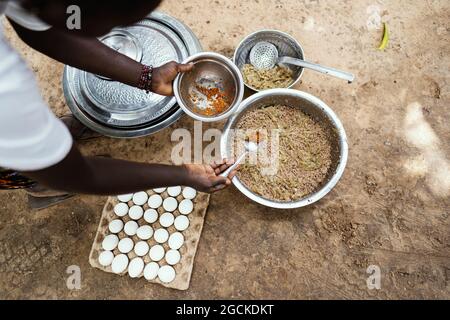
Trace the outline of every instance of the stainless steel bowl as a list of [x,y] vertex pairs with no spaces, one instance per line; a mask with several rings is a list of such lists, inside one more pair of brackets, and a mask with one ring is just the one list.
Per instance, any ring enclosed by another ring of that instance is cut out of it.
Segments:
[[[239,106],[242,101],[244,93],[244,86],[242,76],[238,68],[233,64],[231,60],[219,54],[210,52],[203,52],[192,56],[182,63],[193,63],[194,67],[192,71],[178,75],[174,83],[174,90],[175,96],[179,105],[188,115],[197,120],[208,122],[220,121],[229,117]],[[206,83],[204,82],[213,84],[221,89],[229,99],[231,103],[227,110],[219,114],[211,116],[202,115],[195,111],[195,105],[191,98],[191,92],[198,83]]]
[[324,123],[330,128],[330,132],[333,150],[333,164],[327,178],[316,192],[294,202],[280,202],[274,201],[264,198],[248,189],[236,176],[233,180],[233,184],[245,195],[252,200],[265,206],[280,209],[291,209],[303,207],[309,205],[318,201],[327,195],[337,184],[344,172],[348,158],[348,146],[346,134],[343,125],[331,108],[327,106],[324,102],[310,94],[300,91],[289,89],[271,89],[256,94],[248,98],[242,103],[237,111],[227,122],[224,128],[221,140],[221,156],[225,158],[229,158],[233,156],[231,153],[232,145],[232,132],[243,115],[249,111],[261,107],[279,104],[301,108],[299,109]]
[[[234,54],[233,61],[241,71],[243,66],[250,63],[249,57],[251,49],[259,42],[264,41],[270,42],[277,47],[280,57],[287,56],[300,59],[305,59],[304,53],[303,49],[298,41],[288,34],[284,32],[276,30],[262,30],[251,34],[242,40],[236,49]],[[304,70],[303,68],[290,65],[289,68],[294,71],[293,77],[294,81],[290,84],[288,88],[291,88],[299,82]],[[261,91],[244,82],[247,87],[252,90],[257,92]]]

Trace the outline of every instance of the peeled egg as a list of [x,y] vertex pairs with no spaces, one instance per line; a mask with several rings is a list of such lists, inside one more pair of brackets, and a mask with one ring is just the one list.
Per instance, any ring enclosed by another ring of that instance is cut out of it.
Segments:
[[186,215],[190,214],[193,210],[194,206],[192,201],[188,199],[184,199],[184,200],[180,202],[179,207],[178,209],[181,214]]
[[153,189],[154,192],[158,193],[162,193],[167,190],[166,189],[166,188],[157,188]]
[[150,208],[155,209],[159,208],[163,202],[163,200],[161,196],[159,195],[152,195],[148,200],[148,204]]
[[168,228],[169,227],[173,225],[175,219],[173,214],[168,212],[166,212],[160,216],[159,221],[162,227]]
[[107,251],[111,251],[115,249],[117,246],[119,242],[119,238],[115,235],[109,235],[105,237],[102,243],[102,248]]
[[140,276],[144,268],[144,262],[142,258],[138,257],[137,257],[132,260],[131,261],[128,267],[128,273],[131,278],[136,278]]
[[133,250],[134,244],[133,240],[129,238],[124,238],[120,240],[118,244],[118,248],[121,253],[127,254]]
[[174,222],[175,228],[179,231],[185,231],[189,226],[189,220],[186,216],[182,215],[176,218]]
[[172,212],[176,210],[178,206],[178,203],[176,199],[172,197],[169,197],[165,199],[163,203],[163,208],[168,212]]
[[153,230],[151,226],[147,225],[143,226],[141,226],[141,227],[137,229],[136,233],[138,237],[142,240],[148,240],[152,237],[153,233]]
[[118,203],[114,208],[114,212],[117,216],[122,217],[124,217],[128,212],[129,208],[127,204],[125,203]]
[[114,254],[110,251],[104,251],[100,253],[98,260],[101,266],[105,267],[110,266],[114,258]]
[[112,271],[117,274],[120,274],[124,272],[127,268],[129,260],[126,254],[120,254],[115,257],[114,258],[111,265]]
[[132,199],[134,204],[139,205],[137,206],[141,206],[143,205],[147,202],[148,198],[148,197],[147,193],[142,191],[134,194]]
[[151,262],[145,266],[144,271],[144,276],[146,280],[154,280],[158,275],[159,265],[155,262]]
[[119,201],[127,203],[128,202],[132,199],[133,195],[134,194],[123,194],[125,195],[121,195],[117,196],[117,197]]
[[160,281],[164,283],[168,283],[172,282],[175,278],[176,274],[174,269],[172,266],[164,265],[166,266],[162,266],[158,271],[158,277]]
[[122,231],[124,224],[122,220],[118,219],[114,220],[109,223],[109,231],[112,233],[116,234]]
[[156,262],[157,262],[163,259],[165,254],[165,252],[164,248],[160,245],[156,245],[151,248],[150,247],[149,255],[152,260]]
[[144,213],[143,210],[144,209],[140,206],[135,205],[130,208],[128,214],[132,220],[137,220],[141,219]]
[[191,200],[195,198],[197,193],[198,192],[194,189],[190,187],[185,187],[183,190],[182,194],[185,199],[189,199]]
[[184,242],[184,238],[183,234],[179,232],[174,232],[176,233],[171,234],[168,241],[168,246],[169,244],[170,249],[177,250],[181,248],[183,246]]
[[144,219],[146,222],[151,224],[152,223],[156,222],[158,219],[158,212],[154,209],[149,209],[145,211],[144,215]]
[[181,256],[178,250],[169,250],[166,254],[165,258],[166,262],[170,265],[175,265],[179,263],[181,259]]
[[172,197],[178,197],[176,196],[180,195],[181,191],[181,187],[180,186],[176,186],[174,187],[169,187],[167,190],[168,194]]
[[142,257],[146,255],[149,251],[149,247],[148,243],[144,241],[137,242],[134,248],[134,252],[135,252],[137,256]]
[[126,223],[124,227],[124,231],[128,236],[132,236],[136,235],[137,230],[139,227],[139,225],[134,221],[130,221]]
[[161,244],[165,243],[168,239],[169,238],[169,234],[168,231],[162,228],[155,230],[154,237],[155,241]]

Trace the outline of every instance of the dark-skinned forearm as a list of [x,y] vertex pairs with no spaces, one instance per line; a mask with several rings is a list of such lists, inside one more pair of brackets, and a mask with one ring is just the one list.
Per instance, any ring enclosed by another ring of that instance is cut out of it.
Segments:
[[31,47],[40,52],[60,62],[86,71],[92,73],[104,76],[129,85],[137,87],[142,70],[142,65],[126,56],[119,53],[105,45],[95,37],[91,38],[83,37],[73,32],[65,31],[52,28],[46,31],[36,32],[22,27],[12,21],[10,21],[20,38]]
[[24,174],[44,185],[53,189],[70,192],[70,193],[104,195],[114,195],[130,193],[142,190],[146,190],[154,188],[179,185],[191,185],[185,167],[156,164],[152,164],[133,162],[102,157],[83,157],[75,146],[74,146],[67,157],[63,161],[52,167],[43,170],[32,172],[25,172]]

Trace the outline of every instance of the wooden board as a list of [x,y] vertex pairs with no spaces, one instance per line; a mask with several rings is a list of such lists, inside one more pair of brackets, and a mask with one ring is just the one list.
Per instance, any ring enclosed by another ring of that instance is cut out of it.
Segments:
[[[188,215],[190,223],[189,228],[182,232],[185,239],[185,243],[179,250],[181,257],[181,262],[174,266],[176,273],[176,277],[174,281],[168,284],[163,283],[157,278],[149,282],[161,284],[166,287],[181,290],[188,290],[193,268],[194,260],[201,234],[207,209],[209,204],[210,194],[197,193],[197,196],[192,200],[194,204],[194,211]],[[102,241],[110,232],[108,228],[110,222],[116,219],[120,219],[125,223],[131,220],[128,215],[124,217],[120,218],[116,216],[113,210],[115,205],[121,202],[115,197],[109,197],[104,207],[102,215],[95,239],[91,250],[89,259],[91,266],[109,273],[113,273],[111,267],[104,267],[99,264],[98,260],[99,254],[103,251],[102,246]],[[151,225],[154,230],[161,228],[158,221],[152,224],[147,223],[142,217],[137,223],[141,226],[146,225]],[[143,258],[145,265],[152,261],[147,253]],[[147,241],[150,247],[157,244],[153,237]],[[118,234],[119,240],[128,237],[123,231]],[[173,225],[166,230],[171,234],[177,231]],[[137,256],[133,251],[128,254],[130,261]],[[166,211],[161,207],[157,209],[159,216]],[[158,264],[162,266],[167,264],[163,258]],[[135,243],[141,240],[134,235],[132,238]],[[175,217],[181,215],[177,209],[173,214]],[[164,199],[168,197],[167,191],[161,194]],[[169,248],[166,242],[163,246],[167,253]],[[149,196],[155,194],[154,190],[147,191]],[[180,194],[177,198],[179,203],[184,198]],[[144,211],[149,209],[148,204],[143,205]],[[114,251],[114,256],[120,253],[117,248]],[[140,279],[147,281],[141,273]],[[127,270],[122,275],[123,276],[128,276]],[[132,200],[127,205],[132,206]]]

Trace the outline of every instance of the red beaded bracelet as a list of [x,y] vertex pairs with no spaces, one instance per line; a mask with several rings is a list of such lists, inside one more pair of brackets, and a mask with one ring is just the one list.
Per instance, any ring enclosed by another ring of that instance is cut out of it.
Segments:
[[153,66],[151,66],[143,65],[141,74],[140,79],[138,84],[138,88],[144,90],[148,93],[151,91],[152,85]]

